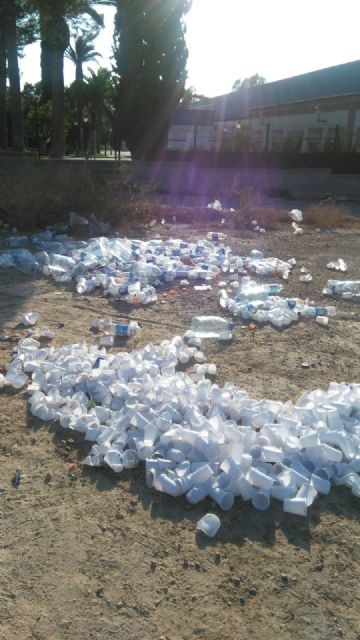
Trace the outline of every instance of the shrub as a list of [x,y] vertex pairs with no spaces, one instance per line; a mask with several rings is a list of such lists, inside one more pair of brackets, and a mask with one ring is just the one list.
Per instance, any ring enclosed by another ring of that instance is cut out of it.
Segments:
[[350,215],[346,208],[332,199],[327,199],[318,203],[315,203],[308,207],[304,213],[304,224],[307,225],[325,229],[338,228],[346,228],[355,227],[360,225],[360,220]]
[[154,207],[146,198],[141,189],[132,184],[124,171],[114,172],[113,176],[98,176],[91,171],[87,165],[64,162],[48,161],[49,162],[28,166],[18,166],[0,170],[0,217],[6,222],[23,230],[40,228],[56,222],[66,222],[70,211],[86,216],[94,215],[100,220],[108,221],[116,225],[125,226],[136,223],[147,223],[154,215]]

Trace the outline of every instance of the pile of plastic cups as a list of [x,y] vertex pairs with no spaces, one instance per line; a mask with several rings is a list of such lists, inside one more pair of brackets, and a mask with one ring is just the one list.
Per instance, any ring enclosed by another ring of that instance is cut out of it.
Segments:
[[[251,398],[246,392],[227,382],[221,389],[206,376],[217,372],[215,366],[207,364],[198,344],[190,344],[179,335],[171,339],[130,352],[107,353],[106,349],[81,343],[55,348],[44,348],[33,338],[20,339],[14,359],[6,366],[6,376],[0,380],[0,386],[27,387],[32,414],[45,421],[58,420],[62,427],[82,433],[93,445],[84,463],[93,467],[109,466],[116,474],[144,462],[147,486],[175,497],[184,495],[192,505],[210,496],[224,511],[232,508],[236,496],[252,503],[256,510],[266,510],[272,499],[283,501],[284,511],[303,516],[319,494],[329,494],[331,483],[348,485],[355,496],[360,495],[360,384],[331,383],[327,391],[319,389],[302,394],[296,403]],[[178,362],[194,366],[192,373],[177,370]]]

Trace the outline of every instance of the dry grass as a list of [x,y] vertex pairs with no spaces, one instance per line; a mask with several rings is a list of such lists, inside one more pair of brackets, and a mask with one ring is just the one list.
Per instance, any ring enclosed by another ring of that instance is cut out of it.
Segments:
[[304,224],[310,226],[326,229],[343,228],[355,228],[360,226],[360,220],[350,215],[344,206],[331,200],[325,200],[325,201],[311,205],[304,213]]
[[[154,215],[154,207],[140,190],[134,189],[123,172],[111,178],[101,176],[97,177],[83,165],[76,166],[65,163],[50,163],[0,172],[0,219],[23,230],[42,228],[50,224],[67,221],[70,210],[85,216],[95,215],[97,219],[110,222],[120,227],[126,227],[135,223],[139,224],[148,222]],[[124,198],[119,195],[120,190],[124,192]]]

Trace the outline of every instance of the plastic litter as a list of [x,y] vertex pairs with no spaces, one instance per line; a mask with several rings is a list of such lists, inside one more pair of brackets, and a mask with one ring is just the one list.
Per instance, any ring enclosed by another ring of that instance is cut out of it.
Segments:
[[338,296],[345,299],[350,299],[355,298],[360,296],[360,280],[346,280],[342,281],[336,280],[328,280],[326,286],[323,290],[323,294]]
[[328,390],[317,389],[302,394],[295,403],[253,398],[230,382],[220,387],[205,376],[211,373],[210,365],[199,362],[191,373],[177,370],[178,363],[195,363],[202,353],[179,335],[158,345],[148,344],[144,348],[127,352],[107,353],[105,349],[80,343],[61,347],[41,347],[39,342],[30,337],[20,340],[14,357],[6,367],[5,383],[17,387],[19,376],[23,376],[27,385],[31,413],[45,421],[58,420],[63,428],[77,431],[93,444],[84,464],[96,467],[107,465],[115,472],[133,468],[145,461],[147,485],[175,497],[184,494],[192,505],[210,496],[224,510],[231,509],[236,497],[252,501],[254,507],[261,510],[269,507],[272,498],[283,500],[285,511],[304,516],[307,508],[319,494],[328,494],[332,483],[349,485],[354,495],[360,495],[360,384],[330,383]]
[[339,259],[335,261],[331,261],[327,264],[327,268],[330,269],[338,271],[345,272],[347,271],[347,265],[345,261],[343,259],[339,258]]
[[219,517],[214,514],[209,513],[204,516],[197,522],[196,529],[202,532],[209,537],[213,538],[217,533],[221,525],[221,521],[220,521]]
[[241,283],[237,282],[231,283],[228,288],[219,290],[219,301],[222,309],[226,309],[235,316],[240,316],[245,320],[252,319],[260,323],[269,322],[278,328],[287,326],[301,318],[314,318],[318,315],[335,315],[336,311],[335,307],[314,306],[307,301],[296,298],[286,298],[278,295],[282,290],[282,285],[276,283],[268,284],[259,284],[245,276]]
[[32,326],[36,324],[40,318],[40,314],[36,312],[27,312],[20,315],[20,319],[21,323],[25,326]]
[[305,283],[313,281],[311,280],[313,279],[311,274],[309,273],[305,273],[305,274],[300,276],[299,279],[300,282],[304,282]]
[[324,316],[316,316],[315,320],[317,323],[318,324],[323,326],[327,326],[329,321],[328,322],[328,317]]
[[292,222],[292,226],[294,235],[302,235],[304,232],[302,228],[298,226],[296,222]]
[[207,235],[207,239],[210,240],[221,241],[226,239],[227,237],[227,235],[222,233],[212,232],[208,232]]
[[218,211],[222,211],[222,206],[220,201],[218,200],[214,200],[214,202],[207,205],[207,209],[208,208],[214,209]]
[[89,224],[89,220],[85,217],[81,216],[74,212],[70,212],[69,215],[69,226],[82,225],[87,225]]
[[21,480],[21,469],[19,468],[17,468],[12,479],[12,482],[13,486],[17,487],[20,484]]
[[187,336],[201,338],[215,338],[228,340],[232,338],[232,331],[234,327],[234,323],[227,320],[227,319],[216,316],[198,316],[192,318],[191,325],[191,331],[186,334]]
[[296,223],[302,222],[303,220],[303,214],[301,210],[297,209],[294,209],[289,212],[289,214],[290,218]]
[[140,330],[139,324],[135,321],[125,322],[127,323],[114,322],[110,319],[105,320],[101,319],[97,321],[93,321],[92,326],[98,328],[103,331],[107,334],[111,336],[122,336],[131,337],[136,335]]

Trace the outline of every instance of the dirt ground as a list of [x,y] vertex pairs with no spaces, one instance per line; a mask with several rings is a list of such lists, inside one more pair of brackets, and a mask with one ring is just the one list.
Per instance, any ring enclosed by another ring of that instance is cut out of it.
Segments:
[[[28,413],[25,391],[1,390],[0,395],[0,640],[105,640],[110,639],[139,640],[237,640],[242,638],[296,640],[360,639],[360,502],[344,487],[333,488],[329,496],[318,499],[305,519],[283,513],[281,504],[274,500],[268,512],[258,512],[237,498],[233,509],[224,513],[209,500],[191,507],[184,498],[175,499],[146,488],[143,468],[116,475],[108,469],[90,469],[81,465],[90,447],[78,434],[64,430],[56,423],[45,424]],[[338,312],[326,329],[306,319],[280,332],[269,325],[252,332],[237,318],[233,341],[228,346],[211,340],[204,345],[207,358],[218,365],[217,384],[231,380],[257,398],[296,399],[305,389],[326,388],[330,381],[360,382],[359,305],[353,301],[336,301]],[[176,289],[166,300],[144,308],[131,308],[125,303],[94,295],[78,296],[72,286],[58,285],[47,279],[28,276],[14,270],[0,271],[1,331],[12,336],[12,343],[0,342],[0,368],[10,360],[12,347],[25,332],[18,324],[19,311],[40,311],[42,322],[56,332],[53,346],[80,341],[97,342],[97,336],[89,329],[91,319],[108,316],[137,319],[143,328],[141,334],[115,347],[129,350],[185,332],[194,313],[219,313],[216,280],[210,292],[181,291],[179,283],[158,290]],[[298,260],[283,293],[330,303],[321,292],[328,278],[337,276],[326,269],[327,261],[341,257],[347,261],[349,279],[360,277],[360,231],[306,231],[304,236],[294,236],[287,230],[265,234],[231,234],[228,243],[242,256],[255,247],[280,258]],[[222,526],[213,541],[195,533],[195,522],[210,510],[220,515]],[[186,239],[204,235],[189,226],[154,227],[150,232]],[[299,283],[300,266],[308,267],[314,278],[310,284]],[[18,466],[24,475],[17,489],[10,482]],[[307,370],[301,367],[303,360],[311,364]],[[71,463],[79,463],[75,472]]]

